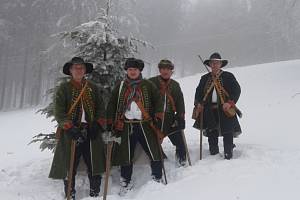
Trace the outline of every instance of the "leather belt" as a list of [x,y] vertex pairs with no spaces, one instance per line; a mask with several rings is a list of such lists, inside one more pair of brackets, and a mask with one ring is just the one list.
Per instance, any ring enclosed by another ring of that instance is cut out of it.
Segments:
[[218,109],[218,104],[212,104],[211,107],[211,109]]
[[131,119],[125,119],[124,122],[127,123],[141,123],[147,121],[145,120]]

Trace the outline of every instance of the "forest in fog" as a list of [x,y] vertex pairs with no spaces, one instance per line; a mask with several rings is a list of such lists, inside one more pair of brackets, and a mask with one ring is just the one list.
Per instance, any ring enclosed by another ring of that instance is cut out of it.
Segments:
[[[148,77],[157,73],[157,64],[161,58],[167,58],[173,61],[175,65],[175,77],[187,76],[204,70],[196,55],[206,58],[213,52],[218,51],[225,58],[229,60],[229,67],[233,67],[300,58],[300,2],[295,0],[172,0],[112,0],[111,17],[114,21],[114,27],[120,35],[131,35],[150,44],[150,47],[139,46],[139,51],[135,56],[144,60],[146,64],[143,76]],[[51,98],[45,93],[56,84],[57,78],[62,76],[61,69],[63,64],[74,55],[74,50],[61,39],[57,37],[57,33],[69,30],[81,24],[93,20],[106,5],[106,0],[0,0],[0,111],[32,107],[46,104]]]

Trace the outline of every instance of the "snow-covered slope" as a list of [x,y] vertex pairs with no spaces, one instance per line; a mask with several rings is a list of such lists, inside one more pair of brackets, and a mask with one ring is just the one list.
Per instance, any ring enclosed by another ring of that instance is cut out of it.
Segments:
[[[150,181],[150,168],[146,165],[137,165],[134,170],[133,178],[135,182],[135,189],[124,197],[117,196],[119,173],[117,169],[113,169],[110,184],[110,189],[108,199],[135,199],[142,200],[165,199],[179,200],[186,199],[190,200],[205,199],[216,200],[220,199],[227,200],[258,200],[263,199],[280,200],[284,199],[295,200],[300,198],[300,147],[298,143],[300,138],[298,126],[299,121],[298,113],[300,109],[300,81],[298,77],[300,73],[300,60],[282,62],[236,68],[225,69],[234,73],[242,88],[242,94],[238,106],[243,112],[243,117],[240,121],[244,133],[234,143],[238,146],[234,151],[234,156],[232,160],[224,160],[222,155],[210,156],[208,150],[207,138],[204,139],[204,150],[203,160],[199,161],[199,131],[192,128],[193,121],[191,117],[195,89],[199,81],[201,74],[196,75],[179,80],[185,95],[187,127],[185,131],[193,165],[192,167],[176,168],[174,161],[174,148],[166,138],[163,145],[169,159],[165,162],[169,184],[167,186]],[[62,182],[52,180],[47,178],[53,154],[49,152],[39,152],[38,145],[27,145],[33,135],[37,133],[54,129],[54,123],[40,115],[35,115],[33,109],[3,113],[0,113],[0,199],[10,200],[23,199],[36,199],[40,200],[63,199]],[[78,199],[93,199],[88,197],[88,181],[82,173],[77,179]],[[220,149],[222,149],[222,139],[220,139]]]

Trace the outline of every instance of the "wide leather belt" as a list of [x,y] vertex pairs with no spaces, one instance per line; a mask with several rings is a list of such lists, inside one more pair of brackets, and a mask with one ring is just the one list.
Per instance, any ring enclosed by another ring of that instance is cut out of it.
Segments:
[[218,104],[212,104],[211,107],[211,109],[218,109]]

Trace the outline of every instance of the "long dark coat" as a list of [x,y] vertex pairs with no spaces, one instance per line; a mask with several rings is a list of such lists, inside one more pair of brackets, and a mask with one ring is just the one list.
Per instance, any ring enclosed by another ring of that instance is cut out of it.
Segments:
[[[203,99],[209,87],[212,82],[211,73],[207,73],[201,77],[200,82],[197,88],[196,88],[194,104],[196,105],[200,102],[204,106],[203,119],[203,123],[204,135],[206,135],[206,132],[211,129],[218,129],[217,125],[211,105],[212,99],[212,89],[209,93],[205,102]],[[235,138],[241,133],[241,128],[236,115],[233,117],[227,117],[224,112],[221,105],[220,100],[219,94],[217,95],[218,103],[218,115],[220,123],[220,128],[221,132],[220,135],[223,135],[227,133],[232,132]],[[229,94],[229,98],[225,98],[225,102],[232,100],[235,103],[237,103],[241,93],[241,89],[239,84],[233,74],[225,71],[221,71],[221,75],[219,76],[219,80],[224,88]],[[195,128],[200,129],[200,121],[201,120],[197,119],[194,125]]]
[[[69,168],[70,159],[71,143],[71,139],[66,133],[63,129],[65,123],[70,121],[74,124],[78,123],[81,118],[81,113],[75,112],[81,109],[81,103],[77,104],[76,108],[75,108],[70,116],[67,116],[67,113],[73,103],[79,95],[81,88],[76,85],[71,79],[71,81],[63,83],[60,85],[55,95],[54,104],[54,113],[55,119],[58,123],[58,125],[62,130],[56,146],[53,160],[49,176],[49,178],[58,179],[64,179],[67,175]],[[104,104],[98,90],[96,86],[89,81],[83,97],[84,98],[89,99],[83,105],[85,110],[86,120],[90,125],[94,120],[101,121],[105,121],[105,109]],[[90,149],[92,165],[92,175],[101,175],[105,170],[105,165],[104,144],[100,133],[95,140],[90,140]]]

